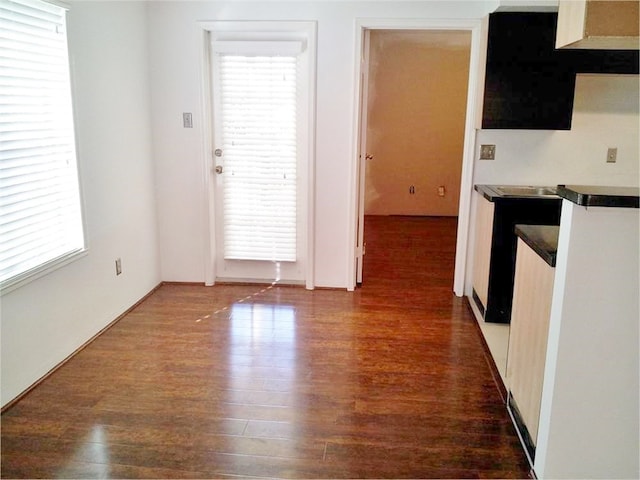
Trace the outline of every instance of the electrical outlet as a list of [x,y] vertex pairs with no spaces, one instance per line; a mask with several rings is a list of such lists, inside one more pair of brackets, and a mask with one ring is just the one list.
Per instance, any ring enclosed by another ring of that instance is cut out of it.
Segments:
[[442,185],[438,187],[438,196],[443,197],[445,196],[445,186]]
[[496,145],[485,144],[480,146],[480,159],[483,160],[494,160],[495,158],[495,153]]
[[121,258],[117,258],[115,261],[116,273],[116,275],[120,275],[122,272],[122,265]]
[[409,188],[409,193],[413,195],[414,193],[415,195],[415,186],[411,185]]
[[617,159],[617,148],[608,148],[606,162],[609,163],[615,163]]

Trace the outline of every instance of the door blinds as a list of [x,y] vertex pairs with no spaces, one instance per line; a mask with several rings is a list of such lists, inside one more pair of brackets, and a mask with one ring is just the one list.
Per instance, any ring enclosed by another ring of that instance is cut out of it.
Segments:
[[12,284],[82,250],[84,245],[76,164],[74,136],[64,9],[38,0],[0,0],[0,280],[0,285]]
[[276,261],[296,261],[297,139],[296,123],[297,85],[297,56],[240,55],[231,53],[219,53],[219,71],[222,119],[222,144],[224,163],[224,259]]

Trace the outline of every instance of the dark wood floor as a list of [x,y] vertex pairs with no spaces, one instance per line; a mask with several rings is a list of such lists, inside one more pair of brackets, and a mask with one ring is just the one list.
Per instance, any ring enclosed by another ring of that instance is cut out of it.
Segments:
[[464,300],[451,295],[456,221],[448,218],[367,217],[364,286],[355,292],[278,287],[165,285],[2,416],[2,477],[129,478],[222,478],[235,477],[340,478],[527,478],[529,468],[486,362],[478,333]]

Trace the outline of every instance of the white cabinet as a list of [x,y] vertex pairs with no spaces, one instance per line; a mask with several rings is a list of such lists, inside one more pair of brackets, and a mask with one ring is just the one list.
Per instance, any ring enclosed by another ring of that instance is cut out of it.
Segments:
[[615,1],[573,0],[560,0],[559,4],[556,40],[556,48],[602,49],[635,50],[640,49],[639,34],[640,27],[639,8],[640,2],[636,0]]
[[493,224],[494,218],[494,203],[489,201],[482,195],[476,192],[477,200],[476,223],[473,276],[473,288],[482,305],[483,313],[487,306],[491,252]]
[[530,456],[534,458],[537,439],[549,324],[555,269],[546,262],[519,237],[517,247],[515,276],[506,375],[506,380],[509,393],[509,407],[515,417]]
[[640,320],[640,248],[640,216],[638,208],[583,206],[564,200],[559,238],[542,401],[534,467],[538,478],[640,478],[640,395],[640,362],[638,345]]

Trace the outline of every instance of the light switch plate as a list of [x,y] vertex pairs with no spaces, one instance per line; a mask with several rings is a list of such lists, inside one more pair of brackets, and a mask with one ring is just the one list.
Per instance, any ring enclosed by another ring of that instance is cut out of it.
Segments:
[[480,146],[480,159],[483,160],[494,160],[495,158],[495,153],[496,145],[484,144]]
[[183,114],[183,127],[186,128],[193,128],[192,115],[192,113],[186,112],[184,113]]
[[607,158],[606,162],[609,163],[615,163],[617,159],[617,148],[608,148],[607,154]]

